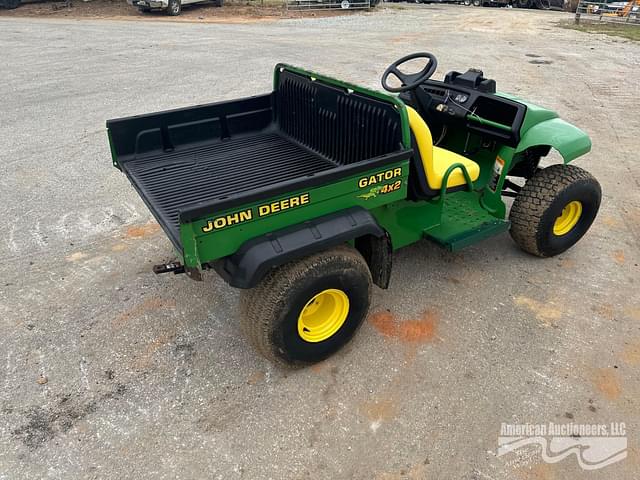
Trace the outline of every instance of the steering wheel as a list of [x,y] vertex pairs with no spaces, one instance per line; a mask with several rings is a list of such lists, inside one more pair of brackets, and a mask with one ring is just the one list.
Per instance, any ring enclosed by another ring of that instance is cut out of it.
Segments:
[[[397,93],[404,92],[415,89],[423,82],[431,77],[437,68],[437,59],[433,54],[426,52],[420,52],[405,56],[391,64],[385,71],[382,77],[381,82],[384,89],[390,92]],[[400,71],[399,67],[406,62],[420,58],[428,59],[428,62],[422,70],[413,74],[408,74]],[[401,81],[402,86],[398,87],[393,87],[388,84],[389,75],[393,75]]]

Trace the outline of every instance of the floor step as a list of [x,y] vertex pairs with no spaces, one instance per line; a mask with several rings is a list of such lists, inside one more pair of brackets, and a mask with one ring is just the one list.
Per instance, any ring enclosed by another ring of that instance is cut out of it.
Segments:
[[482,240],[508,230],[510,222],[492,216],[480,205],[478,195],[473,192],[455,192],[446,195],[441,224],[424,231],[425,237],[435,241],[451,251],[455,251]]

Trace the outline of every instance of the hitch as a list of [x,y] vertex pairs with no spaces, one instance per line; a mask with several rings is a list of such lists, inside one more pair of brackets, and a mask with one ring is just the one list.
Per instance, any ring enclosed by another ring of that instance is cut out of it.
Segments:
[[172,263],[155,265],[153,267],[153,272],[156,274],[160,274],[173,272],[175,274],[180,274],[185,273],[185,267],[177,261]]

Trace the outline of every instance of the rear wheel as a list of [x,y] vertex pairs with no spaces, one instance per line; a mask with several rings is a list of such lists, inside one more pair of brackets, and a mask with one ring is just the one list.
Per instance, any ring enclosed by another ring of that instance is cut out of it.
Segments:
[[178,16],[181,12],[181,0],[170,0],[168,1],[167,14],[170,16]]
[[325,359],[343,347],[353,336],[366,316],[369,307],[372,281],[368,267],[363,257],[353,247],[341,246],[328,251],[315,254],[272,270],[256,288],[241,291],[240,304],[242,330],[256,350],[268,359],[279,364],[294,366],[308,365]]
[[472,1],[473,5],[473,6],[477,6],[476,7],[483,5],[482,4],[481,0],[474,0]]
[[514,201],[509,217],[511,224],[510,234],[523,251],[542,257],[550,257],[563,252],[575,244],[588,230],[597,214],[601,199],[601,187],[593,176],[581,168],[570,165],[553,165],[539,171],[528,180]]

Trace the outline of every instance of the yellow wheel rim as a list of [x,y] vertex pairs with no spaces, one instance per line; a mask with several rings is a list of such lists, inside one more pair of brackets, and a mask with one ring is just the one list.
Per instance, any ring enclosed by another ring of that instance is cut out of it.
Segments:
[[334,335],[343,325],[348,315],[349,309],[349,298],[342,290],[334,289],[328,289],[319,293],[309,300],[302,310],[298,318],[298,332],[300,337],[307,342],[315,343],[323,341]]
[[582,205],[580,201],[572,201],[564,207],[560,216],[555,221],[553,228],[553,233],[557,236],[561,236],[570,232],[576,225],[582,213]]

